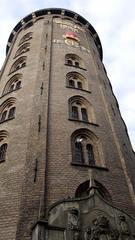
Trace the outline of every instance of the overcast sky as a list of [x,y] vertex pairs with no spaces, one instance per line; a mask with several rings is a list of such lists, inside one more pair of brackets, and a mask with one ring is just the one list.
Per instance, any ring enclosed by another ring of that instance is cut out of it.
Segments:
[[129,134],[134,149],[135,151],[135,1],[133,0],[10,0],[0,0],[0,66],[2,66],[5,58],[5,51],[8,38],[12,30],[18,22],[24,17],[30,13],[36,10],[44,8],[55,7],[66,8],[70,10],[77,12],[87,19],[93,26],[97,32],[100,38],[102,44],[103,50],[103,61],[107,70],[109,78],[112,84],[114,92],[117,98],[119,103],[122,116],[127,125]]

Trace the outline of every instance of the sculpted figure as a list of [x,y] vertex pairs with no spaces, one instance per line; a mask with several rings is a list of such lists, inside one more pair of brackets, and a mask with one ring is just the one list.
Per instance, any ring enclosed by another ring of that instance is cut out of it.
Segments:
[[71,226],[77,226],[78,224],[79,218],[79,214],[78,210],[73,208],[74,209],[71,209],[68,213],[68,225]]
[[120,233],[124,235],[129,235],[130,233],[128,224],[124,215],[120,215],[122,216],[119,216],[119,221],[120,229]]
[[109,223],[109,220],[105,217],[103,215],[99,215],[93,222],[93,225],[91,229],[91,236],[90,240],[118,240],[119,236],[119,234],[117,230],[112,229]]

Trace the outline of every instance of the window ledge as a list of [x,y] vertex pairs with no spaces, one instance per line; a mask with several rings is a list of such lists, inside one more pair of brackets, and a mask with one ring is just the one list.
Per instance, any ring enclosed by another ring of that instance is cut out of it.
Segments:
[[70,121],[74,121],[84,123],[95,126],[99,127],[99,125],[95,123],[90,122],[77,119],[71,118],[67,119]]
[[65,63],[66,66],[73,67],[87,71],[87,69],[83,68],[78,66],[72,65]]
[[2,121],[0,121],[0,124],[6,122],[15,118],[16,117],[11,117]]
[[91,165],[74,162],[71,162],[71,165],[76,166],[84,167],[88,168],[92,168],[106,171],[110,171],[109,170],[108,168],[95,165]]
[[66,86],[68,88],[77,90],[84,91],[85,92],[90,93],[92,92],[87,90],[74,87]]
[[20,89],[23,87],[19,87],[19,88],[13,90],[4,94],[0,97],[0,99],[5,96]]

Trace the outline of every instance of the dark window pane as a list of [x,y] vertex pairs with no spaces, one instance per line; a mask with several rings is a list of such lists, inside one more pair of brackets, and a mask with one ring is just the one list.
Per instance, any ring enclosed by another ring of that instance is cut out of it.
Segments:
[[19,69],[21,67],[19,63],[18,65],[17,65],[15,70]]
[[14,85],[13,83],[10,87],[9,92],[14,90]]
[[21,67],[25,67],[26,66],[26,62],[23,62],[21,65]]
[[6,156],[7,144],[3,144],[0,148],[0,161],[4,161]]
[[75,162],[82,163],[83,163],[83,154],[81,142],[75,142]]
[[88,160],[90,165],[95,165],[94,153],[93,152],[93,146],[91,144],[87,144],[87,145],[86,149],[87,147]]
[[78,108],[76,106],[72,106],[72,118],[77,119],[79,118],[78,112]]
[[81,108],[82,118],[83,121],[88,121],[88,119],[87,110],[85,108]]
[[67,62],[67,64],[72,65],[72,63],[73,65],[72,60],[68,59]]
[[12,107],[9,111],[8,118],[10,118],[14,117],[16,108],[14,107]]
[[78,67],[79,67],[79,62],[75,62],[75,66]]
[[16,89],[19,89],[21,86],[21,81],[18,81],[16,85]]
[[81,82],[77,82],[77,87],[80,89],[82,89],[82,83]]
[[69,86],[71,87],[75,87],[75,84],[73,80],[69,80]]
[[5,111],[2,113],[1,120],[2,121],[4,121],[6,119],[7,111]]

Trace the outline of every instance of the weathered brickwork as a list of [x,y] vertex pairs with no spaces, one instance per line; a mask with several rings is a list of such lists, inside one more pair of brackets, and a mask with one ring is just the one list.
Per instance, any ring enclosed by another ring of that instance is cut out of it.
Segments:
[[[135,199],[134,195],[135,185],[135,159],[125,125],[121,117],[117,102],[113,92],[102,62],[102,51],[98,37],[94,29],[88,24],[84,23],[81,17],[74,19],[74,13],[70,12],[61,15],[61,9],[56,12],[49,10],[52,14],[47,14],[47,9],[40,12],[30,15],[31,20],[25,19],[15,29],[14,38],[12,33],[9,39],[10,46],[8,50],[7,57],[1,72],[0,91],[0,105],[9,98],[15,98],[15,104],[16,110],[14,118],[1,121],[0,126],[0,131],[7,131],[8,135],[6,139],[8,144],[5,161],[0,163],[0,239],[31,240],[32,236],[32,228],[36,221],[46,217],[47,211],[50,205],[61,199],[70,197],[71,198],[75,197],[76,190],[80,184],[90,179],[91,169],[93,178],[104,186],[108,191],[112,199],[113,204],[119,208],[135,217]],[[90,130],[98,139],[97,143],[98,153],[96,153],[95,165],[94,167],[72,164],[72,141],[71,137],[74,132],[80,129]],[[88,108],[93,109],[93,116],[88,122],[71,119],[71,114],[69,114],[69,99],[74,96],[81,97],[89,102]],[[85,85],[84,89],[69,87],[66,77],[69,72],[79,73],[85,80]],[[6,83],[17,73],[22,74],[20,88],[2,95]],[[17,50],[23,44],[19,45],[20,41],[26,33],[32,33],[32,36],[24,42],[30,43],[30,49],[14,58]],[[83,67],[73,66],[65,62],[65,56],[72,53],[81,59]],[[17,68],[15,72],[9,73],[13,63],[22,56],[26,56],[26,63],[23,67]],[[32,24],[26,27],[26,21],[32,22]]]

